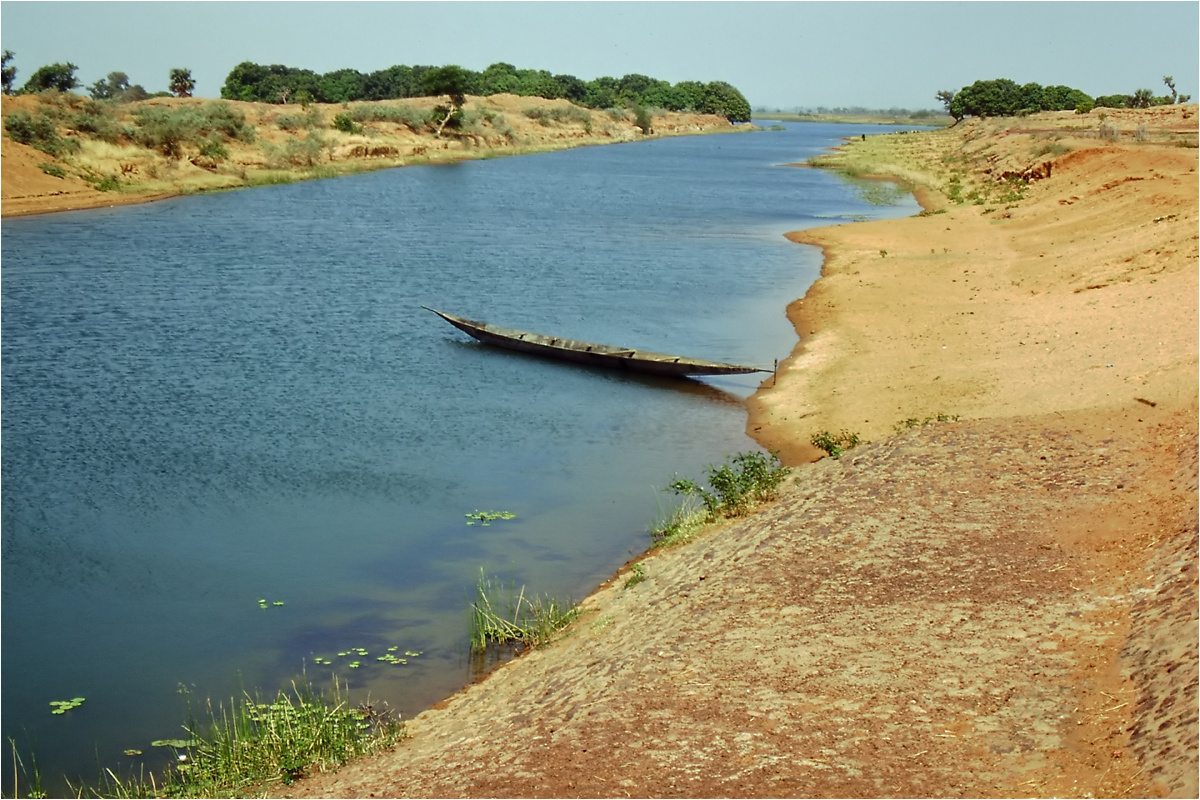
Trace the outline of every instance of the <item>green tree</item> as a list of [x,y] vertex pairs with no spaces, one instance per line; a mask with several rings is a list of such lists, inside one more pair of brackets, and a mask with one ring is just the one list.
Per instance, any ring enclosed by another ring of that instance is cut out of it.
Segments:
[[169,90],[177,97],[191,97],[195,87],[195,82],[189,69],[185,68],[172,68],[169,74]]
[[422,75],[421,84],[429,95],[436,96],[446,95],[450,101],[450,106],[438,106],[434,111],[444,116],[437,127],[436,135],[440,136],[445,128],[461,118],[461,110],[466,101],[465,97],[470,85],[470,76],[467,71],[455,64],[442,67],[429,69]]
[[455,64],[442,67],[429,69],[422,75],[421,82],[422,86],[430,96],[436,96],[445,95],[449,97],[451,104],[457,108],[461,108],[465,103],[465,96],[470,88],[470,77],[467,71]]
[[92,100],[109,100],[122,103],[140,101],[149,96],[142,85],[130,84],[127,74],[119,71],[111,72],[106,78],[100,79],[87,89]]
[[1154,104],[1154,98],[1152,90],[1143,88],[1135,91],[1131,97],[1130,103],[1130,107],[1140,109],[1148,108]]
[[611,108],[617,105],[617,93],[618,85],[617,80],[611,77],[603,76],[587,82],[584,105],[590,108],[599,109]]
[[699,110],[705,113],[720,114],[733,123],[749,122],[751,118],[751,108],[744,96],[734,87],[726,82],[714,81],[707,84],[703,107]]
[[321,75],[318,84],[318,94],[315,96],[318,102],[329,103],[345,103],[363,99],[365,92],[365,76],[353,69],[340,69]]
[[77,65],[69,63],[56,63],[41,67],[33,73],[22,88],[22,93],[28,94],[37,93],[48,89],[66,92],[81,86],[75,77],[75,73],[78,69]]
[[1121,94],[1100,96],[1096,97],[1094,103],[1095,107],[1120,108],[1127,108],[1131,107],[1132,99],[1131,95]]
[[705,96],[705,88],[702,83],[695,81],[681,81],[673,87],[681,105],[680,110],[697,111],[703,105]]
[[497,62],[487,67],[481,74],[479,84],[480,94],[489,96],[496,94],[507,93],[518,94],[521,82],[514,65],[504,62]]
[[373,72],[365,76],[363,82],[363,99],[370,101],[405,98],[419,95],[413,69],[403,65],[396,65],[383,70]]
[[263,66],[250,62],[242,62],[231,70],[221,90],[221,98],[229,100],[286,104],[301,92],[307,92],[312,98],[319,95],[319,76],[311,70],[303,70],[280,65]]
[[554,75],[554,81],[559,85],[559,96],[567,99],[574,103],[582,104],[586,97],[587,91],[587,86],[585,82],[575,76],[566,74]]
[[1080,90],[1062,85],[1044,87],[1043,93],[1043,110],[1054,111],[1073,110],[1082,105],[1093,104],[1093,98]]
[[12,51],[7,49],[3,51],[2,62],[0,62],[0,74],[2,74],[3,92],[6,95],[11,95],[16,75],[16,68],[8,66],[16,54]]
[[618,81],[617,90],[618,100],[630,104],[642,104],[644,94],[659,82],[645,75],[635,73],[625,75]]
[[1036,112],[1044,110],[1044,88],[1039,84],[1031,82],[1022,86],[1013,94],[1012,113],[1025,113]]

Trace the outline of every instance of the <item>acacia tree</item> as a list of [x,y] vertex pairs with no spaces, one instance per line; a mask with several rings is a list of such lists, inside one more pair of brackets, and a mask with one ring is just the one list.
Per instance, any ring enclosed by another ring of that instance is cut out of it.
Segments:
[[939,90],[934,97],[943,104],[947,113],[954,117],[956,123],[963,118],[960,116],[956,116],[952,110],[954,98],[956,93],[951,90]]
[[440,136],[447,125],[461,117],[461,110],[466,101],[465,96],[470,87],[470,75],[461,67],[454,65],[443,66],[425,71],[421,78],[421,84],[427,93],[434,96],[446,95],[450,101],[450,106],[439,105],[434,111],[445,115],[437,127],[436,135]]
[[190,69],[184,68],[172,68],[169,74],[169,89],[171,93],[178,97],[191,97],[195,87],[195,82],[191,75]]

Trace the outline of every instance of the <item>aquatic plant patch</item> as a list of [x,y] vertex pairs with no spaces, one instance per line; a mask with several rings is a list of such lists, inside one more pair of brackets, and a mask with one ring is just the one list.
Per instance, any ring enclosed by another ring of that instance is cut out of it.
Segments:
[[85,698],[81,697],[76,697],[70,700],[60,701],[50,701],[49,705],[53,707],[52,714],[58,715],[62,715],[73,709],[78,707],[85,702]]
[[467,525],[481,524],[483,526],[488,526],[492,521],[501,520],[510,520],[515,518],[515,514],[508,511],[476,511],[465,515],[468,519]]

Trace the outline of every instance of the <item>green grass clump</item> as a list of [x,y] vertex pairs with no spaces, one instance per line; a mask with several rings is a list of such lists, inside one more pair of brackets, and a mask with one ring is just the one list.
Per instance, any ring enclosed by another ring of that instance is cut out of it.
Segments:
[[[534,648],[550,642],[554,636],[578,617],[580,610],[576,604],[562,601],[546,596],[527,595],[524,585],[516,592],[511,585],[506,589],[486,576],[482,569],[476,584],[475,598],[470,607],[470,643],[473,652],[484,652],[491,646],[516,646]],[[508,599],[501,605],[500,599],[506,590]]]
[[270,701],[248,695],[216,708],[208,701],[203,725],[193,719],[185,728],[188,739],[162,741],[176,752],[176,763],[157,779],[145,772],[124,779],[107,769],[101,796],[206,797],[245,797],[251,793],[271,795],[271,786],[291,783],[309,773],[330,770],[355,758],[392,746],[403,737],[403,724],[388,711],[368,702],[357,707],[349,707],[335,679],[332,697],[326,698],[306,683],[292,685],[292,692],[281,691]]
[[775,452],[768,455],[760,452],[750,451],[733,457],[730,464],[708,466],[708,482],[711,488],[707,489],[689,479],[677,479],[668,487],[677,494],[698,499],[703,506],[709,521],[722,517],[738,516],[746,513],[753,505],[773,499],[777,494],[778,487],[791,471],[780,463]]
[[812,436],[810,440],[813,446],[824,451],[832,458],[837,459],[846,451],[862,443],[861,439],[858,434],[844,429],[836,435],[828,431],[823,431]]

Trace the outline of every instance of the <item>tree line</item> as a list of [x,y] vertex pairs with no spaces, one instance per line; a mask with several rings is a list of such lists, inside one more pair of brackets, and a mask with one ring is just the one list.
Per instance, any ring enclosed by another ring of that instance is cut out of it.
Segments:
[[682,81],[676,84],[639,74],[629,74],[620,78],[598,77],[588,82],[571,75],[555,75],[545,70],[522,69],[500,61],[479,72],[450,64],[442,67],[397,65],[369,73],[344,68],[323,74],[283,65],[261,65],[248,61],[237,65],[229,74],[221,91],[222,99],[272,103],[341,103],[398,99],[433,95],[486,96],[503,93],[552,99],[562,98],[584,107],[596,109],[641,106],[667,110],[718,114],[734,122],[748,122],[752,113],[749,104],[739,90],[725,82]]
[[943,103],[947,111],[957,122],[968,116],[985,117],[1012,116],[1047,111],[1073,110],[1084,114],[1097,107],[1122,108],[1148,108],[1152,106],[1188,102],[1191,96],[1178,94],[1172,77],[1166,75],[1163,79],[1171,95],[1155,96],[1150,89],[1139,89],[1130,95],[1122,94],[1105,95],[1093,98],[1080,90],[1061,85],[1045,86],[1032,82],[1020,85],[1009,79],[979,80],[957,92],[946,90],[938,91],[935,98]]
[[[167,96],[190,97],[195,87],[195,82],[188,68],[171,68],[168,77],[169,91],[149,92],[141,85],[131,84],[126,73],[115,71],[86,88],[92,100],[110,100],[120,102],[134,102],[150,98]],[[16,55],[10,50],[4,50],[2,58],[2,77],[4,94],[35,94],[46,90],[66,92],[83,87],[76,77],[78,66],[70,62],[46,65],[37,69],[20,89],[14,89],[17,69],[9,64]]]

